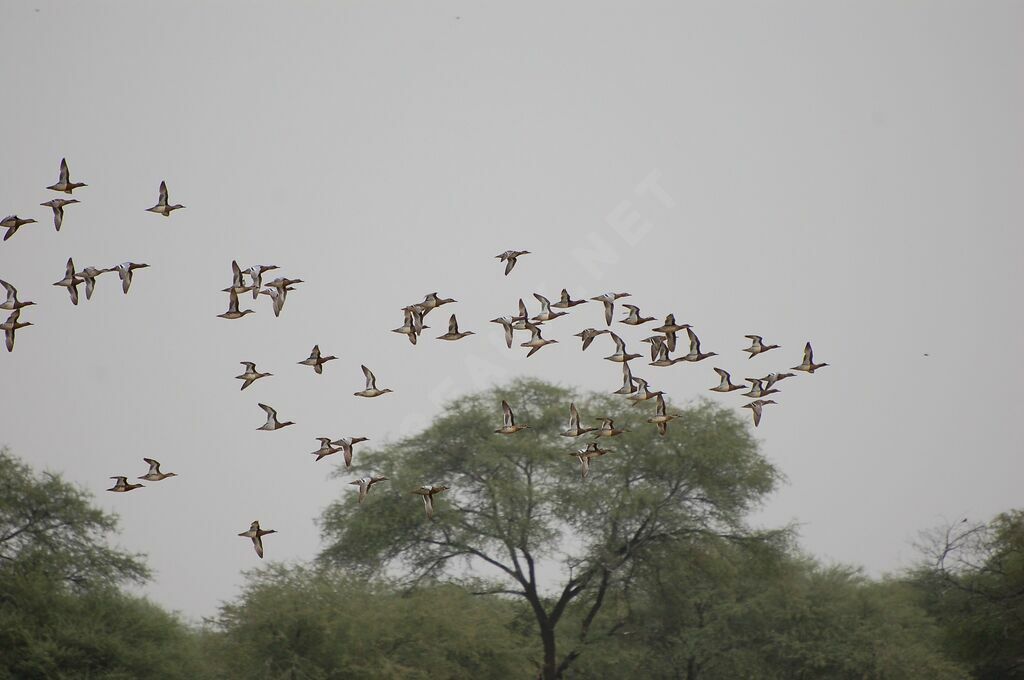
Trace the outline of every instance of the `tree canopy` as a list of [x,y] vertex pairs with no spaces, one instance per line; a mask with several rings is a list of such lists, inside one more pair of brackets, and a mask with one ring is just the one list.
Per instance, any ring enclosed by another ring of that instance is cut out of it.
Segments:
[[[328,507],[321,520],[326,543],[320,562],[369,575],[391,567],[409,584],[442,576],[469,584],[465,568],[491,583],[474,591],[504,594],[526,600],[536,620],[543,651],[540,669],[545,678],[561,677],[577,658],[593,635],[612,636],[623,629],[623,619],[602,611],[611,591],[629,586],[639,559],[664,544],[700,536],[719,536],[741,541],[758,539],[744,524],[744,517],[776,484],[779,474],[759,453],[746,425],[733,413],[704,400],[684,410],[663,438],[645,419],[647,409],[632,408],[624,400],[601,395],[580,395],[539,381],[521,380],[495,389],[456,400],[423,432],[361,457],[359,464],[389,477],[391,486],[376,490],[360,507],[352,493]],[[594,461],[589,478],[583,480],[571,452],[583,444],[560,435],[572,401],[587,420],[608,417],[630,433],[610,439],[611,453]],[[435,482],[452,488],[437,499],[434,520],[427,520],[408,494],[417,487]],[[511,436],[495,434],[502,399],[509,402],[528,429]],[[559,655],[556,628],[570,608],[578,618],[575,632],[562,638],[568,650]]]

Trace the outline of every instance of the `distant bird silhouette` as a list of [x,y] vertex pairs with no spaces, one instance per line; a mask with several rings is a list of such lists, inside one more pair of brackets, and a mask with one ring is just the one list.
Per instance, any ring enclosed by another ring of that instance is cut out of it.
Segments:
[[237,534],[241,537],[246,537],[251,539],[256,553],[261,560],[264,556],[264,550],[262,541],[262,537],[269,534],[276,533],[276,530],[261,530],[259,521],[253,521],[250,526],[250,530]]

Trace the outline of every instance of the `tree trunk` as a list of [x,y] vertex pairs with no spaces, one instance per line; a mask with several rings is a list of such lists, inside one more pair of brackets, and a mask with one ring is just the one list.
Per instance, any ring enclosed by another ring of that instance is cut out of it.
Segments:
[[543,668],[543,676],[544,680],[556,680],[558,671],[556,652],[556,644],[554,627],[546,623],[540,623],[544,655]]

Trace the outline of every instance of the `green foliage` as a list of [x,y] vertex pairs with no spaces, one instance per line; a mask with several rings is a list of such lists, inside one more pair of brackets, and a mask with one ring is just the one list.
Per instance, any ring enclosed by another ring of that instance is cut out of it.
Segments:
[[64,481],[60,476],[47,472],[36,476],[29,467],[11,455],[7,449],[0,449],[0,569],[16,569],[26,573],[43,574],[80,588],[130,581],[141,582],[148,578],[148,570],[138,557],[109,548],[105,538],[116,529],[116,517],[91,506],[89,494]]
[[527,641],[513,630],[517,612],[511,604],[493,597],[478,598],[455,586],[433,585],[404,593],[321,570],[273,567],[251,574],[245,591],[237,602],[223,606],[208,637],[209,655],[216,658],[217,677],[254,679],[263,678],[401,678],[405,679],[522,677],[530,670],[526,651]]
[[139,558],[107,547],[106,536],[116,529],[116,518],[92,506],[88,495],[49,472],[38,476],[5,450],[0,450],[0,678],[99,678],[113,680],[143,678],[199,678],[192,634],[175,618],[149,602],[120,593],[116,586],[127,581],[143,582],[149,574]]
[[942,625],[948,647],[957,657],[971,666],[975,676],[981,680],[1024,678],[1024,510],[1013,510],[999,515],[987,524],[970,524],[965,521],[926,533],[925,550],[929,559],[914,571],[913,580],[926,608]]
[[[628,585],[633,564],[660,545],[701,535],[747,537],[742,519],[778,481],[774,468],[760,456],[746,425],[735,415],[705,400],[683,411],[663,438],[645,421],[654,404],[633,407],[620,396],[581,395],[538,381],[520,380],[503,387],[458,399],[426,431],[359,458],[391,480],[360,507],[353,492],[326,509],[321,522],[327,543],[319,562],[370,575],[392,565],[411,582],[459,573],[452,567],[469,565],[497,579],[492,590],[525,598],[534,612],[544,648],[543,674],[549,678],[560,677],[583,651],[587,636],[597,624],[611,630],[619,623],[602,614],[605,598]],[[631,432],[606,441],[612,453],[593,461],[589,478],[583,481],[571,452],[588,442],[561,437],[571,400],[578,406],[586,425],[606,416]],[[428,522],[410,490],[424,484],[447,484],[452,490],[436,498],[436,517]],[[502,399],[509,401],[526,430],[509,437],[495,434]],[[571,650],[557,660],[555,629],[564,613],[575,616],[580,628],[567,639]],[[541,559],[560,566],[560,577],[543,582],[538,573]]]

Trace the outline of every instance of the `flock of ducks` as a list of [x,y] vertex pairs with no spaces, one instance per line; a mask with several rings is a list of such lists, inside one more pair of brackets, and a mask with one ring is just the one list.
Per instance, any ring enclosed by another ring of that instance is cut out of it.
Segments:
[[[543,338],[542,326],[569,315],[569,310],[593,301],[602,304],[606,329],[585,328],[574,335],[582,340],[582,351],[586,351],[599,336],[609,335],[615,351],[604,359],[622,366],[622,386],[612,393],[625,396],[635,406],[654,399],[655,409],[647,420],[664,437],[671,421],[682,416],[668,412],[664,392],[653,390],[647,380],[633,375],[630,364],[644,355],[629,352],[623,338],[611,329],[617,301],[631,295],[626,292],[608,292],[585,300],[575,299],[563,288],[556,303],[541,294],[533,293],[541,309],[531,316],[524,301],[519,299],[517,313],[490,320],[502,326],[507,347],[512,349],[516,332],[530,332],[529,340],[519,343],[529,357],[558,340]],[[256,312],[240,308],[240,296],[250,292],[254,301],[262,294],[270,298],[275,317],[281,315],[288,294],[304,281],[281,276],[264,284],[263,275],[280,268],[275,265],[255,265],[244,270],[232,260],[232,283],[222,291],[229,294],[228,311],[216,316],[233,321]],[[700,341],[690,324],[677,323],[674,314],[668,314],[661,325],[649,329],[653,334],[641,341],[650,345],[650,367],[666,368],[681,362],[698,363],[718,354],[702,350]],[[615,426],[613,418],[601,415],[598,427],[583,427],[577,406],[570,402],[567,428],[559,434],[572,439],[590,434],[592,441],[568,454],[579,461],[582,480],[589,476],[592,460],[613,452],[598,443],[630,432]],[[772,372],[760,378],[745,378],[749,386],[734,384],[728,371],[714,366],[720,382],[709,390],[722,393],[746,390],[742,395],[753,400],[742,406],[751,410],[755,427],[760,424],[764,407],[777,403],[764,397],[779,393],[778,383],[796,374],[787,372]],[[117,271],[125,295],[129,290],[134,272],[148,264],[127,262],[108,268],[86,267],[79,271],[69,257],[63,278],[52,285],[66,288],[73,304],[78,304],[78,285],[85,284],[86,300],[91,299],[98,278],[105,273]],[[428,327],[424,321],[433,310],[457,301],[434,292],[424,296],[423,301],[402,307],[403,324],[392,332],[404,335],[413,346]],[[16,287],[0,279],[7,296],[0,309],[12,312],[2,324],[8,351],[13,351],[16,330],[33,324],[19,321],[22,309],[36,303],[19,301]],[[317,461],[340,452],[347,470],[352,466],[355,445],[369,440],[364,436],[352,436],[343,438],[317,437],[321,447],[312,452]],[[501,401],[502,423],[494,433],[511,437],[530,427],[517,421],[510,403]],[[427,519],[434,518],[434,497],[450,489],[446,484],[427,484],[408,492],[422,498]],[[353,395],[373,399],[392,392],[391,388],[379,388],[374,373],[362,364],[365,387]],[[638,328],[656,320],[654,316],[645,316],[638,305],[622,304],[627,312],[617,323]],[[145,210],[167,217],[185,206],[169,202],[167,184],[161,181],[157,205]],[[62,159],[58,181],[47,189],[69,194],[87,184],[71,181],[67,161]],[[237,535],[251,539],[257,556],[264,558],[263,537],[274,532],[253,521],[248,530]],[[237,377],[243,390],[273,373],[258,371],[255,362],[241,361],[245,371]],[[316,344],[307,358],[296,364],[312,367],[317,376],[323,374],[325,364],[339,357],[324,355]],[[348,482],[358,488],[358,503],[363,503],[374,485],[389,480],[385,475],[370,475]],[[276,409],[264,403],[257,404],[267,416],[259,431],[275,431],[296,423],[279,420]],[[760,335],[749,334],[750,346],[743,349],[751,360],[781,346],[766,343]],[[52,209],[55,229],[60,231],[66,206],[80,202],[75,199],[54,199],[41,205]],[[447,333],[436,336],[438,340],[461,341],[475,333],[461,330],[455,314],[450,314]],[[802,363],[788,370],[812,373],[828,364],[815,362],[810,341],[805,344]],[[157,483],[177,474],[161,472],[158,460],[144,458],[150,469],[137,479]],[[0,222],[7,231],[3,240],[9,240],[20,228],[37,220],[10,215]],[[504,273],[508,277],[520,257],[531,253],[524,250],[508,250],[494,257],[505,264]],[[114,476],[115,484],[107,491],[125,493],[145,486],[140,483],[129,483],[126,476]],[[689,350],[674,357],[681,332],[685,331]]]

